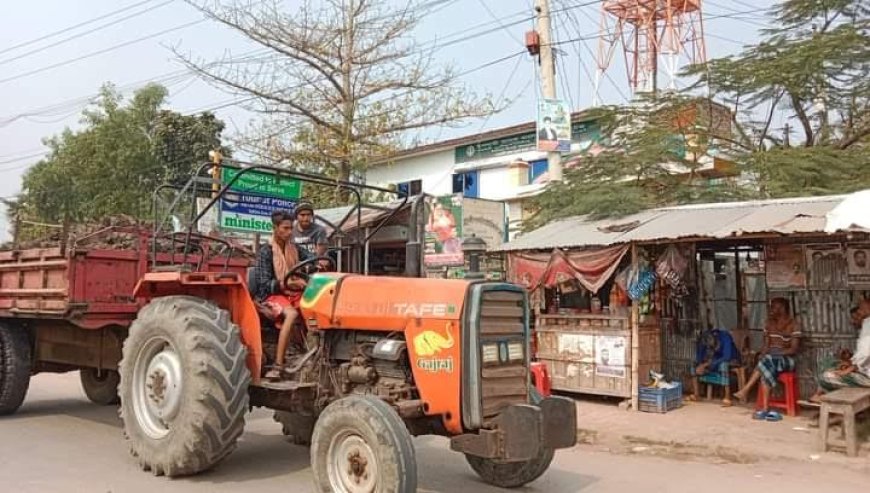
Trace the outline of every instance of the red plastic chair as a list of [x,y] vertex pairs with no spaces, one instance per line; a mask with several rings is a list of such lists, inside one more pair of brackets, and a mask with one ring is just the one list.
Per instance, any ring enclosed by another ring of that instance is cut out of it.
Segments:
[[[787,415],[793,417],[798,415],[798,404],[799,394],[798,381],[796,372],[783,372],[778,377],[778,382],[782,385],[784,397],[780,399],[775,399],[772,391],[769,401],[769,407],[785,410]],[[761,410],[763,406],[763,401],[762,390],[759,388],[757,395],[756,406],[756,410]]]
[[544,397],[549,397],[551,394],[551,383],[546,364],[542,362],[532,362],[530,369],[531,370],[533,383],[540,394]]

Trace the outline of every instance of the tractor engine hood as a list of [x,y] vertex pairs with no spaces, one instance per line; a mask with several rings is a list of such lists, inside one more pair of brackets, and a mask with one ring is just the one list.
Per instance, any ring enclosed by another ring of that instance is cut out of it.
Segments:
[[410,321],[424,319],[459,320],[470,281],[459,280],[370,276],[336,273],[320,273],[312,276],[300,302],[301,313],[311,328],[348,328],[386,331],[403,331]]

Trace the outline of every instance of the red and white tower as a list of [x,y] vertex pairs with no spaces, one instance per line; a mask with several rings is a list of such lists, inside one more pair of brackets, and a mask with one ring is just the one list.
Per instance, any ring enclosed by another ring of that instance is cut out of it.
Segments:
[[594,103],[598,104],[600,80],[612,62],[617,45],[621,45],[624,52],[629,84],[633,93],[642,92],[655,92],[660,88],[658,76],[660,71],[666,78],[665,87],[676,90],[677,73],[683,65],[703,63],[706,59],[701,0],[603,0],[602,5]]

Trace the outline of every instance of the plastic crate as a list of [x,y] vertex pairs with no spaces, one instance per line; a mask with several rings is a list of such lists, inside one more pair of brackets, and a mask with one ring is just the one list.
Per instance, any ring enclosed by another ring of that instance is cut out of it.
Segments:
[[683,392],[681,383],[676,382],[676,386],[670,389],[643,387],[639,388],[639,410],[644,412],[663,413],[676,409],[682,406]]

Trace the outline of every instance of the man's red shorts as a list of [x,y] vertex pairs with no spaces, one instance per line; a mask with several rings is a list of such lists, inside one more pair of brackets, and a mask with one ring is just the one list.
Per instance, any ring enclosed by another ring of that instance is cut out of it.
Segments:
[[277,294],[271,295],[262,303],[269,309],[272,316],[276,321],[282,320],[284,316],[284,312],[287,307],[298,309],[302,294],[301,292],[292,292],[288,295],[284,294]]

